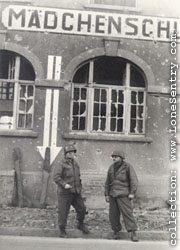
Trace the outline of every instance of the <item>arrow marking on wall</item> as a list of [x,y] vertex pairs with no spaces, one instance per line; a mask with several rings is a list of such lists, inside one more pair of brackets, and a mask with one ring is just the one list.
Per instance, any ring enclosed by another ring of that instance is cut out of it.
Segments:
[[[43,146],[39,146],[37,147],[43,159],[45,158],[45,151],[47,147],[50,147],[50,164],[52,164],[55,159],[62,148],[63,147],[57,147],[57,138],[58,118],[59,94],[59,90],[55,89],[56,90],[48,89],[46,91],[45,112],[44,122],[43,141]],[[49,80],[53,79],[58,80],[60,80],[61,66],[62,57],[60,56],[55,56],[49,55],[48,58],[48,62],[47,79]]]

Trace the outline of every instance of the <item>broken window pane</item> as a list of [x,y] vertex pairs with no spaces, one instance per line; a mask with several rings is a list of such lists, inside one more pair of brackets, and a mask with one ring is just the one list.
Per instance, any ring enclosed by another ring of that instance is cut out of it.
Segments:
[[18,128],[32,128],[32,124],[33,120],[32,118],[33,112],[33,106],[34,100],[32,97],[32,96],[34,92],[34,86],[30,85],[26,85],[22,84],[24,85],[20,85],[20,98],[19,102],[18,119]]
[[26,108],[26,112],[30,114],[31,113],[32,115],[33,111],[32,109],[33,107],[33,100],[27,100]]
[[23,113],[26,108],[26,104],[24,100],[20,100],[19,107],[19,112],[21,112],[22,111]]
[[[78,130],[83,129],[89,132],[93,131],[102,132],[106,132],[123,133],[127,135],[131,133],[136,134],[143,133],[144,129],[145,109],[145,78],[143,73],[139,68],[139,67],[127,60],[116,57],[103,56],[93,59],[79,68],[75,74],[73,81],[75,83],[84,83],[83,88],[74,84],[73,100],[72,125],[72,129]],[[87,86],[88,78],[93,79]],[[130,129],[128,126],[124,127],[125,124],[130,124]],[[84,125],[87,121],[90,126]]]
[[[124,109],[123,102],[124,100],[123,95],[123,91],[119,90],[114,90],[114,88],[111,92],[111,95],[113,100],[111,106],[111,117],[114,117],[111,119],[110,130],[113,132],[122,132],[123,128],[123,124],[122,119],[118,119],[121,117],[123,117]],[[117,98],[118,96],[118,100]]]
[[101,111],[100,115],[102,116],[106,116],[106,104],[101,104]]
[[131,94],[131,128],[130,132],[138,134],[143,133],[143,119],[145,118],[144,111],[144,92],[140,91],[132,91]]
[[137,123],[137,131],[135,132],[139,133],[143,133],[143,121],[142,120],[138,120]]
[[131,118],[136,118],[136,107],[137,106],[133,105],[131,107]]
[[123,117],[123,107],[124,109],[123,105],[119,104],[118,107],[118,117]]
[[[26,128],[32,128],[33,124],[33,120],[34,94],[34,85],[35,75],[34,70],[30,62],[25,58],[13,52],[4,50],[0,50],[0,110],[0,123],[2,123],[1,128],[9,129]],[[30,83],[27,84],[21,84],[19,80],[33,81],[31,85]],[[6,126],[6,121],[9,120],[11,124],[10,127]],[[18,98],[16,101],[14,98],[14,93],[17,93]],[[13,109],[15,105],[18,109]],[[5,78],[7,80],[1,80]]]
[[25,97],[26,91],[26,85],[21,85],[20,88],[20,98],[21,98]]
[[32,114],[27,114],[26,117],[26,126],[25,127],[30,129],[32,124]]
[[107,114],[107,104],[106,102],[107,98],[107,94],[106,89],[95,89],[94,92],[94,107],[93,116],[96,116],[95,120],[94,118],[92,122],[96,124],[93,124],[93,130],[98,131],[100,132],[105,130],[106,126],[106,120],[105,118]]
[[85,103],[81,102],[83,103],[80,103],[80,115],[85,115],[86,107]]
[[122,132],[123,130],[123,119],[118,119],[117,122],[117,132]]
[[117,102],[117,90],[114,90],[113,88],[111,98],[112,102]]
[[136,124],[136,120],[131,119],[130,130],[131,133],[135,133]]
[[97,131],[99,127],[99,119],[97,118],[93,118],[93,131]]
[[118,94],[118,102],[123,103],[124,101],[124,92],[120,90],[118,92],[119,96]]
[[106,124],[105,126],[106,122],[106,119],[105,118],[101,118],[101,123],[100,130],[103,131],[105,130]]
[[133,104],[137,104],[137,92],[133,91],[131,93],[131,103]]
[[143,106],[138,106],[138,110],[137,108],[138,111],[137,118],[143,118]]
[[138,103],[141,104],[144,102],[144,92],[138,92]]
[[115,104],[111,104],[111,117],[115,117],[117,112],[116,109],[117,111],[117,109]]
[[87,94],[86,96],[87,90],[86,88],[74,88],[73,91],[74,91],[73,95],[74,97],[73,106],[72,115],[73,113],[72,126],[72,130],[84,130],[86,126],[86,106],[87,108],[86,102]]

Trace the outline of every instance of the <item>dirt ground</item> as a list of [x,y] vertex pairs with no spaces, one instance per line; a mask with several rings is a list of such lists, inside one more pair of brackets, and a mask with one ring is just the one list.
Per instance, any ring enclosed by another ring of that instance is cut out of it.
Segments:
[[[39,228],[58,229],[58,223],[57,225],[58,218],[57,214],[58,212],[57,208],[49,207],[45,209],[33,208],[29,208],[9,207],[4,205],[0,207],[0,227],[10,227],[33,228]],[[134,215],[136,219],[138,227],[138,230],[143,231],[168,231],[169,209],[165,207],[161,208],[156,207],[154,208],[134,208]],[[88,224],[89,228],[92,232],[96,232],[96,231],[104,233],[111,231],[108,215],[108,210],[99,209],[95,210],[89,210],[85,221]],[[77,224],[76,219],[76,215],[75,211],[71,208],[68,218],[67,228],[71,229],[75,228]],[[123,231],[125,231],[124,225],[122,221]]]

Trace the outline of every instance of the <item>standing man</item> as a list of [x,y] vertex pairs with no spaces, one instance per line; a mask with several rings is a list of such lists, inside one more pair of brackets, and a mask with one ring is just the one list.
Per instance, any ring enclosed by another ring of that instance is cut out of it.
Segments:
[[114,239],[120,239],[119,232],[122,227],[120,223],[120,215],[122,215],[127,232],[131,232],[131,241],[138,241],[138,236],[137,238],[136,232],[137,228],[135,220],[133,216],[133,209],[131,203],[135,195],[136,189],[137,191],[137,186],[138,182],[136,174],[132,166],[124,161],[125,157],[124,152],[120,151],[116,151],[112,153],[113,164],[109,168],[107,175],[107,178],[105,184],[105,196],[106,202],[109,202],[109,217],[112,229],[114,232]]
[[84,225],[84,220],[86,212],[86,208],[84,202],[82,198],[81,193],[82,186],[80,176],[80,169],[78,164],[75,160],[76,149],[73,145],[69,145],[64,147],[64,159],[61,164],[56,167],[54,173],[54,180],[58,187],[57,189],[58,203],[58,210],[59,208],[58,216],[58,220],[60,232],[60,237],[67,237],[66,229],[68,213],[71,205],[75,208],[77,215],[78,225],[78,229],[82,231],[83,233],[88,234],[89,232],[88,228]]

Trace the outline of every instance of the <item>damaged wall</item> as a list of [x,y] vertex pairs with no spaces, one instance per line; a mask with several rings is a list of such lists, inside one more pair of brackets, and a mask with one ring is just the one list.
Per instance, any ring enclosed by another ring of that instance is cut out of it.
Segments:
[[[26,135],[14,133],[0,133],[0,146],[1,150],[0,165],[1,171],[7,170],[11,172],[14,168],[12,155],[13,149],[17,147],[21,149],[22,159],[21,169],[23,176],[23,188],[25,204],[29,206],[39,206],[41,194],[42,176],[43,160],[39,152],[37,147],[43,145],[46,92],[46,87],[41,87],[47,78],[48,55],[62,56],[61,73],[61,79],[68,82],[68,87],[60,90],[58,110],[57,143],[56,147],[62,147],[68,143],[73,143],[77,148],[77,159],[81,167],[82,179],[84,186],[84,194],[88,206],[97,207],[102,207],[106,206],[104,199],[104,183],[108,167],[111,163],[110,155],[113,150],[123,149],[125,153],[127,162],[131,163],[134,167],[137,173],[139,180],[139,185],[138,196],[141,202],[146,202],[160,200],[162,202],[166,200],[168,196],[169,170],[170,172],[169,161],[170,156],[169,149],[169,136],[170,114],[168,89],[169,85],[170,65],[171,58],[170,53],[170,44],[166,42],[150,41],[123,38],[115,39],[118,44],[118,50],[126,52],[134,61],[134,56],[146,63],[152,72],[151,76],[154,81],[148,82],[146,130],[145,140],[121,139],[115,135],[111,137],[101,136],[85,138],[73,136],[69,133],[71,90],[70,85],[72,78],[74,68],[70,68],[73,58],[82,62],[86,60],[88,53],[92,58],[97,55],[92,52],[98,49],[106,54],[105,41],[103,37],[90,36],[66,34],[60,34],[45,32],[38,32],[6,30],[1,22],[0,24],[1,30],[8,32],[2,36],[5,41],[0,43],[0,49],[16,48],[15,52],[25,56],[29,54],[29,58],[35,58],[34,62],[37,80],[41,83],[36,86],[34,117],[34,125],[33,130],[34,134]],[[46,202],[51,205],[56,203],[56,188],[51,176],[48,188],[47,198]],[[51,168],[53,169],[63,157],[63,149],[57,156]],[[7,4],[3,3],[1,7],[1,12]],[[114,53],[110,48],[110,53]],[[18,51],[18,47],[23,49]],[[26,55],[22,53],[26,50]],[[49,84],[48,88],[52,88]]]

